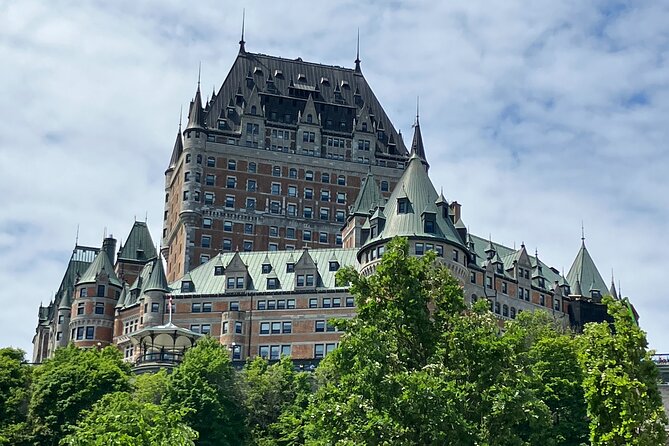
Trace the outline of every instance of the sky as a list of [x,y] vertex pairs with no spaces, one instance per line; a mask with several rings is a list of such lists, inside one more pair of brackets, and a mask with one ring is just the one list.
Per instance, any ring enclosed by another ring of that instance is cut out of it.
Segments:
[[363,73],[394,124],[409,140],[416,111],[416,98],[420,96],[420,119],[432,180],[448,199],[462,203],[463,219],[472,232],[510,246],[524,244],[550,266],[567,271],[580,247],[582,221],[586,244],[607,284],[613,275],[636,308],[652,349],[669,353],[669,307],[664,296],[669,228],[669,2],[553,0],[488,2],[478,1],[234,1],[64,1],[0,0],[0,318],[0,346],[15,346],[31,352],[39,302],[48,303],[58,288],[77,236],[80,244],[99,247],[105,232],[124,240],[135,220],[147,220],[156,243],[161,233],[164,178],[178,126],[180,107],[186,108],[196,89],[198,66],[201,62],[203,93],[220,88],[237,54],[243,7],[246,11],[246,47],[248,51],[353,68],[358,28]]

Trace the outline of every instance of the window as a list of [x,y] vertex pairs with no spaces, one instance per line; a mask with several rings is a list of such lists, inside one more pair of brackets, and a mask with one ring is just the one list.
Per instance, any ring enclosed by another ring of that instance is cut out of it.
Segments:
[[272,171],[272,176],[279,177],[281,176],[281,167],[279,166],[273,166]]
[[253,234],[254,228],[252,223],[245,223],[244,226],[244,234]]
[[257,164],[254,162],[249,162],[248,165],[248,169],[247,167],[248,172],[252,173],[256,173],[257,171]]
[[82,340],[84,337],[84,332],[85,328],[83,327],[77,327],[76,330],[76,339],[78,340]]
[[340,266],[338,262],[336,261],[329,261],[329,271],[338,271]]
[[62,332],[57,332],[56,335],[56,340],[61,340],[62,336]]
[[282,333],[287,334],[293,333],[292,332],[292,322],[290,321],[286,321],[282,322]]
[[309,301],[309,308],[317,308],[318,306],[318,299],[316,298],[310,298]]
[[236,288],[239,289],[243,289],[244,287],[244,281],[245,283],[244,277],[237,277],[236,280]]
[[211,331],[211,325],[209,324],[202,324],[201,327],[200,333],[205,334],[209,334]]
[[424,219],[424,230],[426,233],[433,234],[435,233],[435,222],[434,215],[426,215]]
[[303,230],[303,238],[302,236],[303,241],[311,241],[312,237],[311,231],[309,230]]
[[[96,303],[95,306],[95,314],[104,314],[104,303]],[[59,323],[62,322],[59,317]]]
[[211,246],[211,236],[205,235],[204,234],[201,238],[201,246],[204,248],[210,248]]
[[260,334],[262,335],[266,335],[270,333],[270,323],[268,322],[261,322],[260,327]]
[[321,175],[321,179],[322,183],[329,183],[330,181],[330,177],[329,173],[322,173]]
[[183,194],[183,199],[184,201],[188,201],[189,199],[189,191],[184,191]]
[[191,306],[191,312],[194,313],[200,313],[201,311],[201,303],[192,303]]
[[64,315],[59,315],[58,320],[58,324],[63,324],[64,320]]
[[459,253],[458,251],[454,249],[452,252],[452,260],[456,262],[460,261],[459,260]]
[[275,310],[276,308],[276,300],[268,300],[267,303],[267,309],[270,310]]
[[231,347],[232,353],[232,359],[235,360],[239,360],[241,359],[242,351],[242,347],[239,345],[232,345],[232,349]]
[[330,200],[330,191],[328,190],[321,190],[320,200],[324,202],[329,202]]
[[496,314],[500,314],[500,304],[499,302],[495,302],[494,306],[494,310]]
[[295,264],[293,263],[287,263],[286,266],[286,272],[289,273],[294,273],[295,268]]
[[320,208],[320,214],[319,212],[320,218],[320,220],[329,220],[329,208]]
[[201,173],[197,172],[195,174],[195,180],[197,183],[201,183]]
[[409,207],[409,202],[407,198],[399,198],[398,201],[398,212],[399,214],[403,214],[408,213]]
[[228,323],[229,322],[225,321],[223,323],[222,321],[221,331],[222,329],[222,334],[227,334],[228,332]]
[[233,277],[228,277],[227,280],[227,287],[228,289],[232,289],[235,288],[235,278]]
[[249,252],[253,250],[253,242],[249,240],[244,240],[243,243],[243,249],[245,252]]
[[493,289],[493,277],[491,276],[486,276],[486,287],[489,289]]
[[296,179],[297,177],[297,169],[293,168],[290,168],[289,171],[289,178]]
[[235,321],[235,333],[238,334],[242,334],[243,332],[243,323],[240,321]]
[[187,164],[191,162],[191,154],[186,154],[185,157],[185,163]]
[[325,320],[318,320],[316,321],[315,322],[315,332],[325,332],[325,324],[326,326]]
[[87,326],[86,328],[85,326],[85,337],[87,340],[91,340],[94,339],[95,327],[91,326]]
[[382,192],[388,192],[389,190],[389,185],[388,181],[383,180],[382,182],[381,180],[381,184],[380,188]]
[[506,282],[502,282],[501,285],[501,292],[504,294],[508,294],[508,284]]
[[271,334],[280,334],[281,332],[281,322],[271,322]]
[[346,177],[343,175],[339,175],[338,177],[337,184],[342,186],[346,185]]
[[288,197],[297,197],[297,186],[291,185],[289,185],[287,195],[288,193]]
[[415,246],[415,254],[418,255],[423,255],[424,253],[424,244],[422,243],[416,243]]
[[231,251],[232,247],[232,243],[231,239],[224,239],[222,245],[223,250],[226,251]]
[[[232,195],[227,195],[226,198],[225,203],[225,207],[228,208],[234,208],[235,206],[235,197]],[[205,200],[206,202],[206,197]]]
[[210,256],[206,254],[201,254],[200,257],[200,264],[202,264],[206,263],[210,260]]
[[251,197],[247,197],[246,200],[246,209],[249,210],[255,210],[256,206],[256,199]]
[[[151,305],[151,312],[153,313],[157,313],[159,312],[160,304],[156,302],[152,302]],[[96,309],[97,311],[97,308]]]
[[97,288],[97,296],[100,297],[105,297],[106,292],[105,285],[98,285]]
[[522,300],[524,295],[523,288],[519,287],[518,290],[518,298]]
[[287,308],[290,309],[295,309],[295,299],[287,299],[286,302]]
[[322,307],[325,308],[331,308],[331,298],[323,298],[322,301]]
[[267,304],[265,300],[261,300],[257,301],[257,309],[260,310],[264,310],[267,308]]
[[79,303],[77,309],[77,315],[83,315],[84,313],[84,303]]
[[224,221],[223,226],[224,231],[228,232],[232,232],[233,230],[233,222],[231,221]]
[[305,180],[309,181],[313,181],[313,171],[309,170],[308,170],[306,171],[305,172]]
[[554,310],[560,311],[561,308],[560,301],[559,299],[555,299],[554,302]]
[[204,204],[207,205],[212,205],[214,202],[214,194],[210,192],[207,192],[203,195],[205,195]]
[[264,359],[268,359],[269,357],[269,346],[263,345],[264,346],[259,346],[259,356]]
[[228,170],[236,170],[237,164],[236,165],[236,160],[228,160]]
[[506,317],[510,316],[509,315],[509,309],[508,305],[504,304],[502,308],[502,315]]
[[289,239],[296,239],[296,232],[294,227],[287,227],[286,230],[286,238]]
[[309,219],[313,218],[313,211],[312,207],[308,206],[305,206],[303,210],[303,214],[304,218],[308,218]]
[[252,179],[248,179],[250,180],[247,180],[247,191],[254,192],[255,192],[257,188],[257,184],[256,180]]
[[203,218],[202,224],[203,226],[203,228],[211,228],[212,226],[212,219],[210,218]]
[[352,297],[346,297],[345,303],[346,307],[353,307],[354,305],[354,298]]
[[337,297],[333,297],[335,298],[332,298],[332,307],[335,308],[341,307],[341,298]]
[[240,305],[239,301],[231,301],[229,305],[230,312],[231,311],[239,311],[240,307]]
[[228,188],[232,188],[232,189],[236,188],[236,186],[237,182],[236,177],[228,176],[226,180],[226,187]]
[[314,347],[314,358],[318,359],[324,357],[324,344],[315,344]]
[[281,193],[281,184],[277,183],[272,183],[271,186],[271,194],[276,195],[280,195]]
[[210,313],[212,310],[212,303],[210,302],[206,302],[202,303],[202,312],[206,313]]
[[545,306],[545,296],[542,294],[540,294],[539,299],[539,304],[543,306]]
[[267,289],[278,289],[279,287],[279,282],[277,278],[267,278]]
[[325,244],[329,243],[328,242],[328,233],[326,232],[320,232],[319,235],[319,242]]
[[516,309],[515,307],[511,307],[510,310],[510,317],[513,319],[515,319],[516,315]]
[[215,157],[210,156],[210,157],[207,158],[207,166],[210,167],[215,167],[216,162]]
[[304,191],[304,198],[307,199],[313,199],[313,189],[311,188],[305,188]]
[[184,174],[184,182],[186,182],[190,181],[190,175],[191,175],[190,171],[186,171]]
[[524,298],[526,301],[530,301],[530,291],[529,289],[525,289],[524,292]]

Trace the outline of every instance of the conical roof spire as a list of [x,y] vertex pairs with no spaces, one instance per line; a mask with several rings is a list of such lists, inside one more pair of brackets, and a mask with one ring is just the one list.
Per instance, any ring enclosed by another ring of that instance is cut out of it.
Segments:
[[572,294],[577,296],[581,296],[583,295],[582,293],[580,281],[577,279],[574,286],[573,292]]
[[241,38],[239,42],[240,48],[239,47],[239,52],[240,54],[244,54],[246,53],[245,46],[244,34],[245,30],[245,9],[243,9],[243,16],[241,32]]
[[144,289],[144,292],[153,291],[169,292],[169,289],[161,258],[160,256],[155,259],[153,267],[149,278]]
[[182,129],[181,125],[182,117],[182,110],[180,110],[180,114],[178,131],[176,137],[176,138],[168,170],[174,169],[183,151]]
[[611,296],[615,299],[619,299],[619,298],[615,285],[614,277],[612,271],[611,283],[609,291]]
[[356,74],[361,72],[360,62],[361,64],[360,55],[360,36],[359,29],[358,27],[357,36],[356,57],[355,62],[354,60],[355,66],[355,70]]
[[411,148],[411,156],[415,156],[419,157],[423,161],[427,168],[429,168],[429,164],[427,163],[425,151],[419,122],[419,103],[417,98],[417,104],[416,121],[414,127],[414,134],[412,143]]
[[201,93],[200,88],[200,84],[201,64],[198,73],[198,84],[195,97],[193,101],[192,100],[190,104],[188,120],[187,129],[198,128],[202,128],[203,115]]
[[594,290],[604,291],[608,289],[585,245],[584,238],[582,235],[582,241],[580,249],[567,275],[567,279],[571,287],[574,288],[577,280],[581,285],[591,283]]
[[109,283],[121,287],[121,283],[114,271],[114,270],[108,255],[104,250],[100,250],[94,260],[77,282],[77,284],[90,283],[96,283],[99,273],[103,273],[107,275]]
[[371,170],[371,166],[369,166],[367,176],[350,211],[350,215],[368,215],[374,206],[377,205],[382,197],[381,191]]

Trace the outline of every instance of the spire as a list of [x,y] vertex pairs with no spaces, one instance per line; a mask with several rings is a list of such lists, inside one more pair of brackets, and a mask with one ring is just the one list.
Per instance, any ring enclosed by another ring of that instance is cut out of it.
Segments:
[[609,290],[610,294],[614,299],[618,300],[619,298],[615,285],[613,271],[612,269],[611,284],[611,285]]
[[151,291],[159,291],[167,293],[169,289],[162,262],[162,260],[159,255],[155,260],[150,276],[148,280],[144,289],[144,292]]
[[580,281],[577,279],[575,283],[574,289],[572,294],[578,296],[582,296],[582,293]]
[[189,111],[187,129],[196,128],[202,128],[202,103],[200,86],[201,70],[201,62],[198,69],[198,83],[195,98],[191,101]]
[[176,137],[171,158],[169,165],[168,170],[171,170],[175,168],[181,155],[183,151],[182,128],[181,124],[182,118],[182,110],[181,108],[180,113],[178,131]]
[[360,63],[361,62],[360,57],[360,36],[359,29],[358,27],[357,35],[356,56],[356,58],[354,62],[355,64],[355,70],[356,74],[361,72]]
[[245,7],[243,10],[243,15],[241,33],[241,38],[239,42],[240,48],[239,47],[239,52],[240,54],[244,54],[246,53],[245,46],[244,34],[245,30]]
[[416,121],[414,127],[414,134],[411,149],[411,156],[415,155],[425,162],[423,163],[426,165],[426,169],[429,168],[429,164],[427,163],[423,141],[422,136],[420,129],[419,118],[419,99],[417,97]]
[[567,279],[571,287],[575,289],[575,284],[577,279],[581,286],[592,284],[593,288],[602,292],[608,289],[585,245],[584,238],[582,232],[582,242],[578,253],[571,266],[567,275]]

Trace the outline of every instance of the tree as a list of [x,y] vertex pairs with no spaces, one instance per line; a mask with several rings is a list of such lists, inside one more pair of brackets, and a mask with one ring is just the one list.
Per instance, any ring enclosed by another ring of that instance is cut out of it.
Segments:
[[279,362],[270,365],[267,360],[258,357],[247,363],[241,375],[242,386],[249,430],[251,434],[251,444],[262,445],[289,444],[289,440],[284,438],[286,433],[292,436],[296,434],[295,430],[300,428],[291,422],[291,416],[304,410],[311,390],[309,373],[301,372],[295,372],[291,358],[284,355]]
[[170,376],[168,388],[164,398],[166,405],[177,410],[184,407],[191,410],[185,414],[184,420],[199,433],[198,445],[234,445],[243,444],[246,438],[245,418],[240,391],[236,374],[232,366],[227,349],[216,340],[208,337],[199,340],[195,346],[187,351],[183,361]]
[[1,348],[0,353],[0,445],[16,445],[23,442],[27,430],[26,423],[30,393],[29,390],[32,370],[25,360],[25,354],[22,350],[10,348]]
[[133,395],[138,401],[146,403],[161,404],[169,384],[169,376],[166,369],[161,369],[157,372],[153,373],[144,373],[137,376],[133,383]]
[[590,420],[590,441],[593,446],[642,445],[660,445],[666,443],[666,434],[664,428],[667,422],[658,388],[658,369],[652,361],[648,350],[645,333],[640,330],[625,304],[606,295],[603,301],[613,319],[613,325],[606,322],[586,325],[582,338],[583,342],[580,361],[583,370],[585,398],[587,402],[587,413]]
[[182,420],[188,409],[168,410],[164,407],[152,403],[139,401],[132,394],[124,392],[118,392],[103,396],[101,400],[96,403],[90,411],[84,412],[84,417],[74,428],[72,433],[67,436],[61,441],[60,445],[83,446],[107,446],[111,445],[128,446],[185,446],[194,445],[193,440],[197,438],[197,433]]
[[517,352],[529,366],[533,376],[533,385],[539,398],[547,405],[551,415],[552,422],[547,435],[559,446],[578,446],[587,442],[588,436],[588,424],[586,415],[585,398],[582,386],[583,375],[579,362],[579,339],[571,332],[563,328],[560,322],[555,321],[549,313],[542,311],[520,313],[515,321],[507,323],[505,335],[514,340]]
[[106,393],[129,390],[130,366],[124,362],[118,349],[110,346],[101,350],[91,349],[86,350],[69,346],[55,351],[54,357],[48,360],[34,371],[34,383],[29,409],[29,419],[38,443],[42,445],[56,445],[71,424],[75,423],[81,411],[89,409]]

